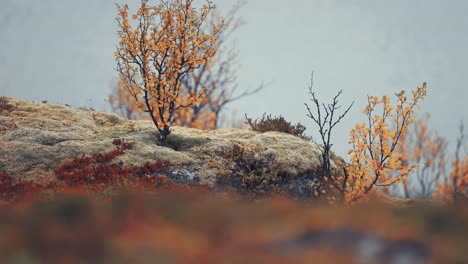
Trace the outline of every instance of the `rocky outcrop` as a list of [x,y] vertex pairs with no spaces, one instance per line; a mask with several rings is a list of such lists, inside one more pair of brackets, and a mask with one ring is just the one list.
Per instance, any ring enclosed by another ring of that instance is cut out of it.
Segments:
[[41,182],[56,181],[54,170],[61,164],[81,155],[89,155],[93,153],[104,153],[114,149],[112,142],[116,137],[135,142],[135,147],[116,159],[124,164],[136,166],[158,160],[169,160],[172,169],[165,175],[174,181],[215,186],[236,186],[268,183],[271,176],[280,189],[286,189],[300,196],[310,195],[313,190],[315,174],[320,165],[320,147],[315,143],[285,133],[273,132],[261,133],[243,129],[220,129],[208,131],[174,126],[165,147],[157,145],[157,131],[151,121],[134,121],[124,119],[114,114],[97,112],[85,109],[77,109],[69,106],[43,103],[33,103],[6,97],[7,104],[0,108],[0,171],[5,171],[12,175]]

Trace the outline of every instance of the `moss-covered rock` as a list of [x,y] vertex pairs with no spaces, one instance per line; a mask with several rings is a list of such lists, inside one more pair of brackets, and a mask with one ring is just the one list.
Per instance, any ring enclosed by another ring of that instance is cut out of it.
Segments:
[[286,133],[274,132],[263,133],[241,129],[219,129],[210,131],[180,127],[173,127],[165,147],[158,146],[157,141],[158,132],[151,121],[139,121],[127,120],[113,114],[73,108],[69,106],[29,102],[7,97],[8,104],[14,106],[12,111],[0,113],[0,125],[4,123],[15,124],[0,132],[0,168],[12,175],[45,181],[53,181],[52,172],[61,164],[83,154],[104,153],[115,149],[111,142],[115,138],[124,138],[135,143],[134,148],[125,152],[118,161],[128,165],[138,166],[148,162],[160,160],[169,160],[173,170],[166,176],[181,181],[187,180],[213,187],[230,182],[232,186],[266,190],[274,189],[289,190],[303,194],[312,188],[316,171],[320,165],[320,147],[315,143]]

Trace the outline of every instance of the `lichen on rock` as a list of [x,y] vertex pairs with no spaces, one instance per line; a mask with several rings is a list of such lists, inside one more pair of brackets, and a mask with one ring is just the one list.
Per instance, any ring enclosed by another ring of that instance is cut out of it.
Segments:
[[[315,176],[312,172],[319,171],[321,150],[318,144],[292,135],[278,132],[269,132],[263,133],[242,129],[230,129],[204,130],[181,127],[173,127],[165,147],[157,145],[157,131],[151,122],[145,121],[126,120],[114,114],[78,109],[69,106],[29,102],[7,97],[9,103],[15,106],[14,111],[0,113],[0,122],[14,122],[15,126],[10,129],[0,131],[0,168],[10,174],[22,177],[54,180],[50,175],[59,165],[80,155],[90,155],[94,153],[104,153],[113,149],[112,140],[116,138],[124,138],[135,143],[134,148],[117,157],[118,161],[127,165],[136,166],[159,160],[168,160],[173,171],[165,176],[179,182],[187,181],[188,184],[201,184],[213,187],[222,182],[241,182],[241,184],[270,181],[269,176],[275,178],[272,182],[281,190],[291,190],[299,195],[310,195]],[[232,179],[237,176],[246,178]],[[260,179],[254,177],[265,177]]]

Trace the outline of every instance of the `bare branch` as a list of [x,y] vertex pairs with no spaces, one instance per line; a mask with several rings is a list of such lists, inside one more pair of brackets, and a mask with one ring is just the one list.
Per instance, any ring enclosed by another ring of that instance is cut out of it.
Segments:
[[[333,128],[337,125],[353,106],[354,102],[350,104],[344,112],[338,116],[337,120],[334,120],[335,112],[340,108],[338,99],[342,93],[342,89],[333,98],[331,103],[327,104],[324,103],[320,104],[313,90],[313,73],[312,71],[310,83],[308,88],[312,104],[315,108],[316,116],[306,102],[305,105],[308,113],[305,115],[313,120],[318,127],[318,131],[322,141],[322,153],[321,166],[322,170],[321,185],[322,190],[328,190],[327,180],[330,181],[333,186],[343,194],[345,189],[346,183],[348,179],[348,175],[345,170],[344,182],[340,185],[335,182],[335,178],[333,177],[330,159],[330,152],[333,145],[331,142],[331,135]],[[322,109],[326,113],[323,117]]]

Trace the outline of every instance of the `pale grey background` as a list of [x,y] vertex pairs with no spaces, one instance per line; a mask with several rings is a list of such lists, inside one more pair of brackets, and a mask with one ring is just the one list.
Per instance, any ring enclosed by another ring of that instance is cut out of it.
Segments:
[[[430,124],[449,139],[453,147],[460,119],[468,126],[468,116],[465,105],[467,97],[468,41],[468,1],[428,0],[341,0],[251,0],[238,13],[248,24],[238,30],[235,37],[242,65],[239,74],[240,88],[253,88],[262,81],[273,81],[265,91],[231,105],[230,109],[237,109],[240,119],[245,113],[255,118],[264,112],[283,115],[289,120],[302,123],[308,128],[307,133],[318,139],[313,123],[307,118],[304,103],[308,99],[307,90],[311,70],[315,70],[315,85],[319,98],[329,100],[338,90],[343,89],[342,104],[348,104],[355,100],[355,107],[334,132],[335,150],[342,155],[347,152],[348,130],[363,119],[360,110],[364,107],[367,94],[375,95],[392,94],[401,89],[413,89],[424,81],[428,83],[428,96],[421,109],[432,114]],[[112,82],[116,77],[113,53],[117,42],[115,17],[116,11],[113,0],[1,0],[0,9],[0,94],[29,100],[54,102],[95,108],[99,110],[109,109],[105,100],[110,92]],[[235,1],[214,1],[222,11],[229,9]]]

